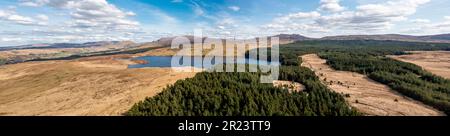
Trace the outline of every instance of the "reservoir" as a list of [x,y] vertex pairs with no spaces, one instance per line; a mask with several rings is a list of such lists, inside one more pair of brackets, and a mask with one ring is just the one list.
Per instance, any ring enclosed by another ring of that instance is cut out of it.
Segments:
[[[197,57],[183,56],[179,57],[167,56],[142,56],[144,57],[139,57],[132,60],[142,60],[148,62],[145,64],[141,64],[129,65],[128,68],[135,68],[156,67],[179,67],[192,66],[198,68],[210,68],[215,65],[220,64],[240,64],[261,65],[269,65],[278,66],[280,62],[271,62],[263,60],[259,60],[250,58],[243,58],[245,57],[234,58],[230,57],[224,58],[221,62],[219,57]],[[184,60],[185,59],[191,59],[191,62],[187,64],[183,64]],[[172,66],[172,59],[176,59],[175,60],[174,62],[178,62],[178,65],[176,65]],[[194,59],[195,61],[197,63],[194,63]]]

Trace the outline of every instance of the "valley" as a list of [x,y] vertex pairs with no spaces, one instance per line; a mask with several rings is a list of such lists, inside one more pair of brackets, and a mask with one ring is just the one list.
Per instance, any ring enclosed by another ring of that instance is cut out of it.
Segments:
[[401,95],[388,87],[389,86],[384,85],[372,80],[366,76],[355,72],[339,71],[333,69],[326,64],[326,60],[322,59],[314,53],[301,56],[303,60],[302,66],[311,68],[321,80],[323,84],[325,84],[334,91],[343,95],[348,103],[359,111],[367,115],[378,116],[435,116],[446,115],[441,112],[422,103]]

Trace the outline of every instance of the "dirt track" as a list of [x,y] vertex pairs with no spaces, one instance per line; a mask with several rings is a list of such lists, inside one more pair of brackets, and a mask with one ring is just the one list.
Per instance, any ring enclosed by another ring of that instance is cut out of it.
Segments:
[[57,61],[31,62],[2,66],[0,66],[0,115],[104,115],[121,115],[135,103],[157,94],[166,86],[184,78],[193,77],[196,73],[176,73],[168,68],[127,69],[127,65],[134,62],[123,60],[118,60],[113,57],[93,57],[78,60],[68,61]]
[[415,64],[422,67],[426,70],[429,71],[434,74],[441,76],[445,78],[450,79],[450,51],[411,51],[412,54],[396,56],[388,56],[390,57],[398,60]]
[[344,71],[337,71],[326,65],[326,60],[320,58],[315,54],[310,54],[302,56],[303,62],[302,66],[310,68],[319,76],[323,83],[328,85],[333,90],[344,95],[348,103],[359,111],[368,115],[385,116],[433,116],[444,115],[443,113],[419,102],[403,96],[400,94],[392,90],[387,86],[376,82],[363,75],[357,73]]

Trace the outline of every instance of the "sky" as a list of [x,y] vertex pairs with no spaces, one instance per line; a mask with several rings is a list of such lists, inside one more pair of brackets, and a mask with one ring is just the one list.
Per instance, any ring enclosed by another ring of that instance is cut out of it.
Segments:
[[395,34],[424,35],[450,33],[450,0],[0,0],[0,46],[8,46],[43,43],[108,41],[131,40],[137,42],[148,42],[167,36],[190,35],[196,30],[202,30],[204,36],[226,38],[234,37],[241,38],[250,38],[260,36],[268,36],[278,34],[299,34],[315,38],[338,35],[373,34]]

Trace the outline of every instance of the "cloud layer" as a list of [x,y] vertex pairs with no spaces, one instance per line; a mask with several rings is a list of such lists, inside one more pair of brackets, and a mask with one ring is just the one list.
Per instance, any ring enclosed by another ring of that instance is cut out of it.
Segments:
[[0,21],[6,21],[6,22],[20,25],[35,26],[42,26],[47,25],[48,17],[44,15],[39,15],[33,18],[34,17],[29,17],[20,15],[18,14],[14,11],[16,9],[10,9],[8,10],[0,10]]
[[397,22],[407,20],[408,16],[413,15],[418,7],[429,2],[431,0],[394,0],[376,4],[372,4],[358,5],[355,10],[347,10],[339,4],[339,0],[323,0],[320,2],[321,6],[316,11],[306,12],[300,12],[291,14],[277,18],[271,23],[262,27],[278,31],[308,33],[321,32],[319,33],[330,32],[337,32],[337,30],[347,33],[360,33],[383,30],[388,30]]
[[[192,34],[195,29],[204,29],[203,34],[210,37],[247,38],[258,36],[267,36],[282,33],[290,33],[303,34],[307,36],[318,37],[333,35],[394,33],[409,34],[427,34],[446,33],[450,32],[450,16],[443,17],[444,11],[438,15],[435,12],[443,9],[428,10],[439,4],[445,8],[445,0],[390,0],[384,1],[378,0],[374,1],[362,0],[316,0],[317,7],[304,6],[302,2],[293,0],[288,3],[282,3],[277,0],[255,1],[214,1],[192,0],[144,1],[129,0],[125,1],[93,0],[17,0],[17,3],[9,2],[0,2],[0,4],[5,4],[0,11],[0,46],[36,43],[67,42],[80,42],[114,40],[133,40],[137,42],[145,42],[168,36]],[[430,13],[423,13],[424,9],[429,11]]]
[[2,36],[4,37],[1,42],[8,42],[11,44],[20,44],[46,42],[81,42],[107,40],[134,40],[141,29],[141,24],[137,21],[131,19],[129,18],[137,15],[133,12],[127,11],[118,8],[114,5],[109,3],[105,0],[19,0],[18,6],[34,8],[49,8],[60,13],[58,15],[69,19],[59,20],[54,20],[46,14],[38,14],[32,17],[28,17],[17,14],[13,9],[4,10],[0,10],[0,20],[5,21],[19,25],[36,26],[31,30],[21,30],[21,39],[14,39],[12,35]]
[[70,22],[71,27],[86,28],[90,28],[90,27],[106,29],[115,29],[119,30],[124,29],[134,29],[139,26],[138,22],[127,19],[127,17],[137,15],[132,12],[127,12],[120,10],[115,6],[109,3],[105,0],[22,0],[22,5],[29,6],[36,6],[34,7],[43,6],[47,6],[59,9],[69,10],[71,18],[75,20]]

